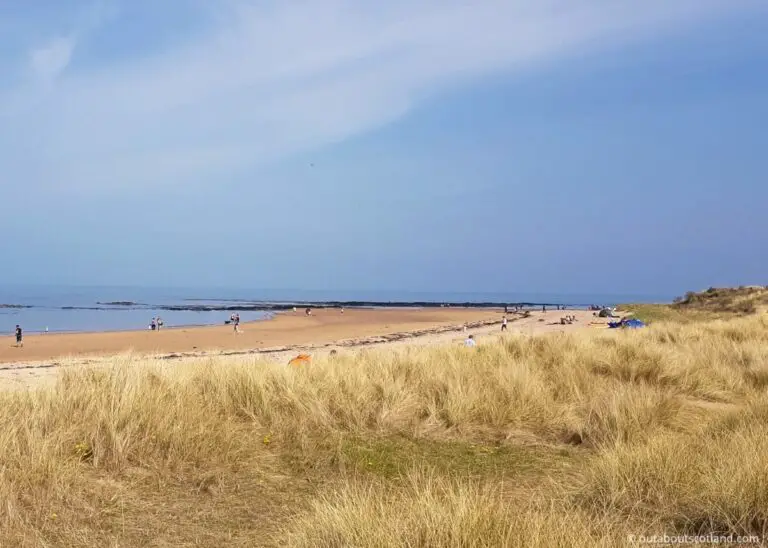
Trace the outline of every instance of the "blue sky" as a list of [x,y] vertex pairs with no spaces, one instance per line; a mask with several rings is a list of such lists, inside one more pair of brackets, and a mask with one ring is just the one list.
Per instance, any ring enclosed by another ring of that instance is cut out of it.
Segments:
[[106,2],[36,0],[0,4],[0,190],[2,194],[0,283],[115,284],[374,290],[672,294],[714,285],[765,283],[768,266],[768,159],[768,4],[763,0],[518,0],[353,2],[349,0]]

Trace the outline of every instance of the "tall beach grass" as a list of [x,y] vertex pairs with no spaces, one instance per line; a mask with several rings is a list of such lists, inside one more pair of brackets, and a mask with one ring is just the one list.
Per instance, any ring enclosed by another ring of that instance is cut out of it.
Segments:
[[625,332],[590,330],[538,336],[508,335],[473,348],[445,347],[352,352],[297,368],[261,362],[253,358],[215,358],[173,363],[121,356],[105,367],[66,370],[53,389],[0,393],[0,546],[272,545],[327,546],[622,546],[630,534],[719,534],[768,535],[768,389],[768,322],[759,315],[725,321],[653,325],[650,329]]

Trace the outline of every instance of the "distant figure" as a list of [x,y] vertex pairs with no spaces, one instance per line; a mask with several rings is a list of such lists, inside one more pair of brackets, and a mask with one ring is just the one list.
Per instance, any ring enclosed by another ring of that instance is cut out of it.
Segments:
[[465,344],[466,347],[475,347],[476,345],[473,335],[469,335],[464,344]]
[[507,314],[508,312],[508,305],[505,305],[504,308],[504,313]]
[[45,328],[45,333],[47,334],[49,331],[49,329],[47,325]]
[[545,313],[546,313],[546,305],[542,305],[542,312]]
[[297,309],[294,305],[293,310],[294,313],[298,312],[297,311]]
[[161,317],[158,316],[156,321],[157,325],[157,329],[158,331],[163,327],[164,323]]
[[234,332],[239,335],[240,329],[239,331],[240,318],[239,313],[235,313],[237,314],[233,314],[233,318],[232,322],[234,326]]
[[501,328],[502,332],[507,330],[507,325],[508,321],[506,316],[504,316],[502,321],[502,325]]
[[463,330],[465,334],[467,331],[467,325],[466,322],[463,326]]
[[150,324],[150,329],[154,331],[155,330],[157,329],[157,323],[155,318],[153,317]]
[[306,316],[310,316],[311,314],[311,310],[308,306],[308,308],[306,308],[305,312]]
[[19,347],[23,347],[23,333],[22,328],[18,325],[16,325],[15,332],[16,342],[16,346]]

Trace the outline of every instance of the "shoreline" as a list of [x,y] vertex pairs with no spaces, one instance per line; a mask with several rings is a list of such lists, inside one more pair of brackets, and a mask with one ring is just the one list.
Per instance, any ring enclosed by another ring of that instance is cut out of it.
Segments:
[[[146,331],[152,332],[149,328],[140,329],[134,328],[128,328],[126,329],[84,330],[52,330],[48,331],[34,330],[24,330],[24,336],[46,336],[69,335],[117,334],[130,333],[142,333]],[[171,326],[165,326],[160,330],[165,331],[184,329],[194,329],[224,327],[229,327],[232,325],[223,322],[221,323],[178,324]],[[273,320],[276,315],[281,312],[267,312],[267,315],[263,318],[246,322],[241,322],[241,325],[252,324],[257,324],[266,321]]]
[[502,310],[482,309],[435,308],[431,309],[349,309],[342,313],[336,309],[314,309],[312,316],[306,316],[303,311],[275,313],[269,318],[241,323],[239,335],[234,333],[234,326],[223,324],[189,327],[175,326],[153,331],[149,329],[89,332],[61,332],[25,333],[23,348],[16,348],[12,336],[4,337],[0,347],[0,364],[55,360],[69,356],[83,356],[114,355],[129,351],[144,355],[198,351],[216,351],[258,349],[269,347],[314,344],[335,340],[385,335],[405,331],[413,331],[459,323],[470,323],[495,317],[501,320]]
[[[167,317],[164,331],[232,326],[225,318],[224,313],[237,312],[247,313],[242,325],[274,320],[279,314],[303,314],[305,308],[310,308],[315,312],[364,311],[446,311],[450,310],[503,311],[506,306],[510,314],[540,311],[543,305],[548,309],[565,313],[588,310],[587,305],[529,304],[466,303],[462,304],[454,303],[449,304],[432,302],[326,301],[314,303],[304,302],[272,302],[268,303],[242,302],[235,306],[219,306],[197,305],[184,306],[172,305],[147,305],[130,301],[96,303],[102,307],[55,307],[31,305],[14,305],[0,304],[0,309],[20,310],[48,312],[55,311],[91,311],[108,313],[146,311],[148,316],[160,317],[159,312],[168,312],[171,316],[170,325]],[[134,322],[128,325],[108,321],[102,322],[90,320],[87,326],[80,326],[69,329],[60,325],[49,329],[46,321],[27,319],[22,318],[7,325],[7,332],[12,332],[13,323],[20,324],[26,336],[78,335],[111,333],[118,334],[150,331],[149,326]],[[185,313],[206,315],[221,312],[221,318],[177,318],[174,322],[173,313]]]
[[[495,309],[507,307],[520,307],[526,309],[536,309],[543,306],[552,307],[566,307],[572,309],[585,309],[598,303],[582,303],[519,301],[382,301],[355,300],[337,301],[268,301],[201,299],[184,299],[184,302],[195,302],[200,303],[209,302],[218,304],[155,304],[130,301],[98,302],[88,306],[79,305],[50,306],[13,303],[0,303],[0,309],[19,310],[41,309],[46,310],[76,310],[94,311],[141,310],[208,312],[246,311],[267,312],[290,311],[294,308],[333,309],[343,308],[352,309],[384,309],[393,308],[404,309],[421,308],[425,309],[440,308],[464,308]],[[615,306],[613,302],[604,306]]]
[[[463,333],[463,326],[451,325],[452,326],[428,328],[421,330],[390,333],[360,338],[343,339],[313,344],[305,344],[237,350],[204,350],[189,352],[175,352],[144,356],[153,360],[180,360],[193,358],[224,357],[256,355],[266,356],[296,352],[319,351],[346,348],[356,349],[380,345],[387,345],[396,342],[400,343],[419,339],[431,335],[437,335]],[[0,371],[17,370],[35,368],[46,368],[65,367],[64,361],[74,361],[74,365],[83,365],[99,363],[112,358],[121,354],[107,355],[84,356],[76,357],[56,358],[50,363],[31,362],[9,363],[0,363]],[[466,324],[467,328],[476,334],[478,330],[483,330],[499,324],[499,320],[491,319]],[[510,325],[522,317],[509,319]]]
[[[442,313],[437,316],[411,311],[404,317],[382,317],[383,311],[361,311],[365,317],[357,317],[348,322],[338,321],[341,314],[324,318],[325,329],[296,330],[296,320],[309,319],[288,314],[286,319],[294,321],[251,322],[240,327],[272,325],[269,330],[274,334],[289,331],[293,333],[292,338],[262,337],[275,344],[249,344],[255,337],[242,340],[227,329],[223,340],[230,343],[206,348],[195,346],[172,350],[159,348],[148,352],[134,347],[113,347],[108,351],[92,353],[80,352],[34,357],[10,353],[13,359],[9,359],[6,350],[19,350],[0,347],[0,369],[0,390],[33,389],[42,385],[54,383],[62,370],[79,367],[106,367],[118,360],[137,360],[169,365],[197,360],[223,359],[225,364],[227,360],[250,356],[254,359],[283,364],[300,353],[308,353],[317,359],[327,356],[333,351],[346,354],[368,349],[390,349],[450,344],[462,344],[467,335],[472,334],[480,342],[515,334],[534,335],[586,329],[601,323],[588,311],[565,311],[577,317],[576,324],[561,325],[559,319],[563,311],[536,312],[508,314],[509,326],[507,333],[501,332],[500,325],[504,310],[490,311],[490,315],[478,315],[476,310],[455,311],[459,315]],[[204,327],[194,329],[194,334],[223,335],[220,327]],[[109,338],[109,333],[78,336],[84,339]],[[149,332],[141,339],[156,339],[157,332]],[[249,328],[248,333],[258,335],[258,331]]]

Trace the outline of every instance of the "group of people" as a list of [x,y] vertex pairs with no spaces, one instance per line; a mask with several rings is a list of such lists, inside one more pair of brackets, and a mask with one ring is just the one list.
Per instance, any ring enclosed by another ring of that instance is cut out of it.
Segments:
[[[525,307],[519,304],[517,305],[513,305],[512,308],[513,312],[517,312],[522,311]],[[557,311],[566,310],[566,305],[555,305]],[[542,308],[542,312],[547,312],[547,305],[543,303]],[[504,310],[505,314],[509,312],[509,305],[505,305]]]
[[[164,325],[163,319],[158,316],[157,317],[153,317],[148,328],[153,331],[159,331]],[[233,326],[235,333],[240,333],[240,317],[239,313],[232,313],[230,317],[230,322]]]

